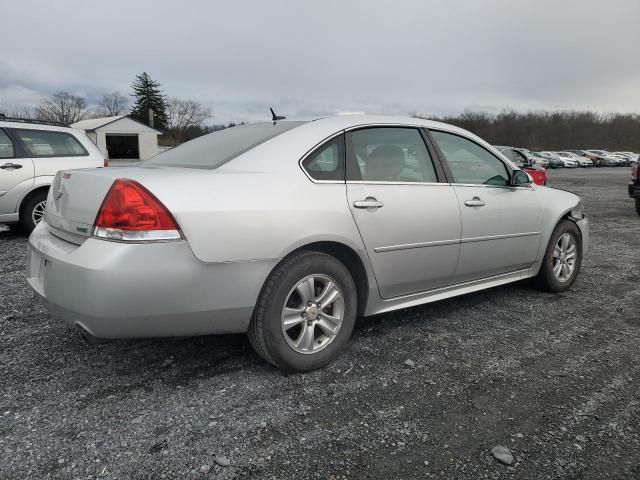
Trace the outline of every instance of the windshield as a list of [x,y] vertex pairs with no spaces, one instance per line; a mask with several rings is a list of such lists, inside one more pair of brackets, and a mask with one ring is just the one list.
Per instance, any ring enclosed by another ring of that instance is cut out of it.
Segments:
[[158,155],[142,163],[141,166],[164,166],[207,169],[215,169],[243,153],[289,130],[301,125],[306,122],[275,122],[241,125],[228,128],[197,138]]

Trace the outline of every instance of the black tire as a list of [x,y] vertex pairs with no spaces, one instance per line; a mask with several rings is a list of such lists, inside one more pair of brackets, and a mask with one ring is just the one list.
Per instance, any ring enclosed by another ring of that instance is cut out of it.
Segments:
[[[357,292],[355,284],[348,270],[340,261],[328,254],[310,251],[301,251],[287,258],[277,266],[267,280],[262,290],[250,324],[248,334],[251,345],[264,360],[285,371],[292,372],[311,371],[322,367],[334,360],[347,343],[352,332],[357,312]],[[344,311],[342,323],[335,337],[321,350],[315,353],[299,353],[290,346],[285,337],[282,326],[282,311],[292,289],[307,276],[316,274],[331,277],[342,292],[344,299]]]
[[635,201],[635,208],[638,215],[640,216],[640,198],[636,198]]
[[[582,259],[582,239],[579,227],[573,222],[569,220],[561,220],[554,231],[550,238],[540,270],[538,274],[535,278],[535,282],[538,287],[546,291],[553,292],[561,292],[569,289],[575,280],[580,270]],[[553,271],[554,253],[554,249],[561,236],[565,234],[570,234],[573,238],[576,244],[577,250],[577,257],[574,265],[574,269],[569,278],[564,281],[560,281],[555,275]]]
[[29,234],[33,231],[37,224],[33,219],[33,212],[36,207],[41,203],[46,201],[48,193],[46,192],[39,192],[29,198],[22,206],[20,210],[20,224],[27,234]]

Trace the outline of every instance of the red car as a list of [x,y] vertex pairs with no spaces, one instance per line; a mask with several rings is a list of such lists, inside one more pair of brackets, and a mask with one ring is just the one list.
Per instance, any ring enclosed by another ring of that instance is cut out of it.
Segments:
[[531,163],[523,152],[516,148],[508,147],[496,147],[499,151],[519,167],[528,173],[536,184],[545,186],[547,183],[547,177],[546,170],[542,167],[530,164]]

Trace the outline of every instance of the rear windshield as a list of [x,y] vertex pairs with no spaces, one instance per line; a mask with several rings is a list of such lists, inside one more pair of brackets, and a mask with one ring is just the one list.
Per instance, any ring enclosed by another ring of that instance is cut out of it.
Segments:
[[215,169],[243,153],[305,122],[274,122],[242,125],[229,128],[212,133],[187,142],[177,147],[160,154],[142,163],[145,166],[164,166],[205,169]]

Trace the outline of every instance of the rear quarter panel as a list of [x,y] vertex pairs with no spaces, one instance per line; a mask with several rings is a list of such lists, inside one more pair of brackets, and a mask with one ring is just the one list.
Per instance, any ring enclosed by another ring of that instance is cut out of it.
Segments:
[[197,258],[205,262],[230,262],[282,258],[300,246],[317,241],[333,241],[342,243],[357,251],[364,250],[359,234],[347,205],[345,184],[316,184],[310,181],[300,171],[289,175],[256,172],[208,173],[183,179],[181,187],[178,191],[162,177],[151,178],[143,183],[171,210]]

